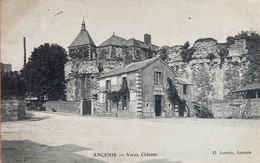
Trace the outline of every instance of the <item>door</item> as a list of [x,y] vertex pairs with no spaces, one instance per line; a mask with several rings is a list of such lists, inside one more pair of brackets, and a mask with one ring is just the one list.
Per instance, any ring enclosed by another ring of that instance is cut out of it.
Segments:
[[83,103],[83,113],[81,114],[86,115],[91,115],[91,101],[87,100],[84,100]]
[[161,116],[162,110],[161,104],[162,100],[162,96],[160,95],[155,95],[155,116]]

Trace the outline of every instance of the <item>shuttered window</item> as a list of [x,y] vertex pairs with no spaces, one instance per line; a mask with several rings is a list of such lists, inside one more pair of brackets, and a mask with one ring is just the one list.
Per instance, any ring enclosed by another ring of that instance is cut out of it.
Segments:
[[162,85],[162,73],[160,72],[155,72],[155,85]]

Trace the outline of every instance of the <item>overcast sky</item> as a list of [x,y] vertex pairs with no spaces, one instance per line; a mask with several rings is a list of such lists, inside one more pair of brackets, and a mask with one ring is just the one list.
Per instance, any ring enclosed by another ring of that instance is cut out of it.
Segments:
[[29,57],[34,48],[46,42],[59,44],[67,50],[67,48],[80,31],[83,17],[85,17],[86,27],[97,46],[111,36],[113,32],[117,35],[127,39],[132,38],[143,40],[143,35],[148,32],[152,37],[152,43],[161,46],[166,45],[171,46],[183,44],[184,42],[189,41],[193,44],[199,38],[211,37],[221,42],[225,42],[226,37],[234,35],[240,32],[252,29],[259,32],[260,30],[260,1],[256,0],[158,0],[60,0],[1,0],[1,62],[6,63],[11,63],[13,66],[13,70],[20,70],[23,65],[23,37],[26,37],[27,43],[27,58]]

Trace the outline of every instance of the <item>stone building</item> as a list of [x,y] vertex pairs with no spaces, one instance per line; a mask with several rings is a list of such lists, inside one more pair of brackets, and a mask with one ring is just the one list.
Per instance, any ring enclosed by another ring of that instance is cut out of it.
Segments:
[[89,33],[86,28],[86,25],[83,19],[80,32],[67,49],[69,49],[69,56],[68,61],[65,66],[66,90],[67,101],[80,101],[81,99],[85,99],[89,100],[97,95],[97,87],[96,89],[97,82],[96,77],[98,77],[102,71],[103,73],[115,68],[119,67],[132,62],[143,60],[153,57],[156,52],[158,51],[159,47],[155,45],[151,44],[151,37],[148,33],[144,35],[144,42],[135,39],[131,39],[127,40],[123,38],[119,37],[114,34],[100,45],[97,48]]
[[118,60],[122,59],[122,58],[125,54],[125,47],[124,42],[127,40],[121,37],[117,36],[113,33],[113,35],[101,44],[98,47],[98,53],[99,59],[110,60]]
[[97,59],[96,46],[90,35],[86,29],[84,19],[81,26],[81,31],[67,49],[69,49],[69,56],[68,61],[65,66],[65,67],[66,89],[67,101],[79,101],[82,99],[86,99],[90,100],[92,95],[96,94],[96,76],[98,76],[99,72],[97,64]]
[[158,52],[159,48],[158,46],[152,44],[151,41],[151,35],[147,34],[144,35],[144,41],[141,41],[134,38],[130,39],[127,40],[121,37],[117,36],[113,33],[113,35],[102,43],[97,49],[98,55],[100,59],[115,60],[123,60],[123,58],[127,55],[131,56],[133,62],[138,61],[139,61],[151,58]]
[[[98,106],[94,110],[94,114],[104,116],[132,117],[136,117],[140,118],[160,116],[165,117],[170,117],[175,116],[175,108],[172,104],[168,99],[168,94],[165,92],[168,87],[168,83],[166,79],[169,77],[176,83],[181,96],[183,98],[190,101],[192,100],[192,86],[190,82],[186,82],[183,80],[179,79],[177,73],[163,61],[159,57],[155,57],[143,61],[132,63],[124,67],[118,68],[105,73],[98,78],[99,85]],[[113,100],[113,97],[116,97],[116,100]]]
[[7,64],[1,63],[1,72],[8,72],[12,71],[12,64]]
[[80,59],[91,60],[95,60],[97,57],[96,50],[96,46],[89,34],[86,28],[84,20],[83,19],[81,30],[80,32],[74,40],[70,45],[68,48],[69,50],[69,55],[70,59]]

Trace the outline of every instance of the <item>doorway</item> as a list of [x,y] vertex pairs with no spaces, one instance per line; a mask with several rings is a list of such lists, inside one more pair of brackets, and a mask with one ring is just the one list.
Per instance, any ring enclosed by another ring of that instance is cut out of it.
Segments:
[[82,107],[83,111],[82,109],[82,115],[91,115],[91,101],[89,100],[83,100]]
[[161,101],[162,103],[162,95],[155,95],[155,116],[161,116],[162,110]]

